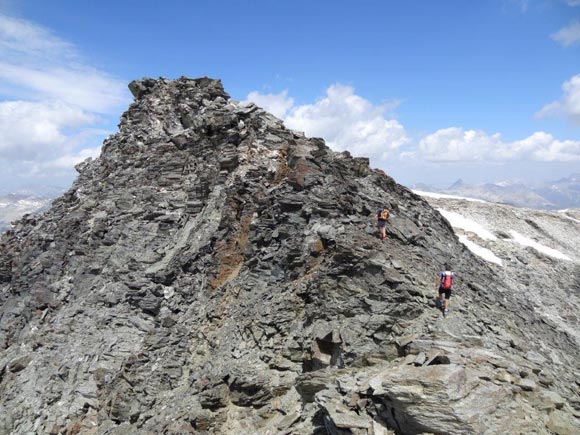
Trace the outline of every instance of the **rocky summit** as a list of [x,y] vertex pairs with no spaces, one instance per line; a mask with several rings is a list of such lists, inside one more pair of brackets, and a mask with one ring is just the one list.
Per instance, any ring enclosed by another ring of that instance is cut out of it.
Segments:
[[[519,286],[504,277],[461,244],[448,221],[424,200],[380,171],[369,169],[369,160],[331,151],[322,140],[286,129],[281,121],[256,106],[231,100],[217,79],[143,79],[129,84],[135,100],[121,119],[118,133],[105,140],[100,158],[78,164],[79,178],[43,215],[26,216],[0,237],[0,434],[358,434],[574,434],[580,431],[579,348],[571,333],[543,317]],[[450,314],[445,318],[434,305],[436,275],[448,261],[457,273]],[[392,211],[386,241],[379,240],[372,222],[378,208],[385,205]]]

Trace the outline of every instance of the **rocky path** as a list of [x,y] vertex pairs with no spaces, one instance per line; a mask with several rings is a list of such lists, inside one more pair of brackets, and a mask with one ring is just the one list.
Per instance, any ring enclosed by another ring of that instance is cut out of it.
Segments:
[[555,212],[521,209],[504,205],[445,198],[427,198],[432,205],[441,210],[451,211],[480,226],[490,232],[491,237],[486,237],[472,227],[466,230],[464,222],[452,222],[458,235],[466,237],[470,241],[493,252],[503,262],[500,264],[488,263],[502,278],[513,286],[534,306],[534,310],[545,319],[575,339],[580,347],[580,265],[580,221],[575,220],[575,211]]

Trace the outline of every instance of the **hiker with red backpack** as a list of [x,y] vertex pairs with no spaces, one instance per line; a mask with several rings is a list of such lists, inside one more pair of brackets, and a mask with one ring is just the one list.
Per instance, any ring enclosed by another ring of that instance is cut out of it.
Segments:
[[[444,271],[439,272],[438,276],[437,285],[438,299],[439,303],[444,315],[447,315],[449,310],[449,300],[451,296],[453,281],[455,273],[451,271],[450,265],[446,263],[444,266]],[[442,299],[444,295],[445,299]]]
[[389,210],[385,205],[383,208],[378,210],[375,219],[377,227],[381,240],[385,240],[387,238],[386,231],[386,224],[389,218]]

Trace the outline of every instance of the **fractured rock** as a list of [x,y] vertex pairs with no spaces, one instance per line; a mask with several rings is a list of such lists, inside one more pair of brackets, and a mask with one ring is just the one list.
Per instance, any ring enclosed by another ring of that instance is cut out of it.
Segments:
[[[369,160],[331,151],[322,140],[285,129],[283,123],[257,106],[231,100],[217,79],[140,79],[129,84],[135,100],[122,117],[118,132],[105,140],[100,157],[77,165],[79,176],[71,188],[41,215],[24,217],[0,237],[0,429],[20,433],[95,433],[120,434],[189,432],[212,433],[383,433],[482,433],[510,433],[511,429],[545,434],[549,411],[553,427],[575,421],[574,408],[579,402],[576,389],[579,355],[573,341],[514,289],[520,288],[466,250],[446,220],[425,201],[384,173],[368,167]],[[435,275],[446,261],[452,262],[469,284],[458,288],[455,301],[463,307],[446,320],[429,304]],[[377,207],[387,204],[393,212],[387,241],[380,241],[372,227]],[[561,397],[548,406],[539,399],[548,386]],[[529,391],[514,395],[511,378]],[[507,374],[496,378],[498,367]]]

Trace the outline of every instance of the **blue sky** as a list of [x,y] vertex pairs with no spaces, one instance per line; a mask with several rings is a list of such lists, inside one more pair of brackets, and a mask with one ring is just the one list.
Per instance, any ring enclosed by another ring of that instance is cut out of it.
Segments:
[[69,185],[74,176],[72,165],[85,157],[97,155],[103,138],[115,131],[119,116],[131,100],[125,85],[136,77],[210,76],[222,79],[227,92],[235,99],[255,101],[284,119],[287,125],[315,136],[323,136],[333,148],[371,157],[373,166],[384,168],[401,183],[451,184],[457,178],[478,182],[519,178],[532,182],[580,172],[580,0],[394,1],[144,1],[0,0],[0,131],[0,183],[7,188],[30,184]]

